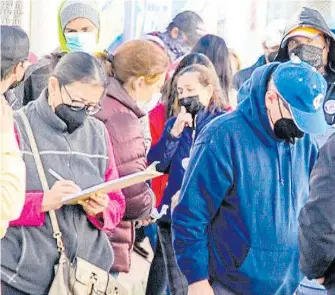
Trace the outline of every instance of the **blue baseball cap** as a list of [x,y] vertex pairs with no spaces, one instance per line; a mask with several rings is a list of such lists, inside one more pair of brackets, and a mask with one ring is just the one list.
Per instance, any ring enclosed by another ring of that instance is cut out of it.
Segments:
[[280,64],[274,72],[273,79],[275,85],[280,95],[288,105],[296,125],[303,132],[309,134],[322,134],[326,132],[327,126],[323,109],[323,104],[327,90],[327,83],[323,77],[316,69],[305,62],[302,62],[298,57],[294,57],[293,59],[287,62]]

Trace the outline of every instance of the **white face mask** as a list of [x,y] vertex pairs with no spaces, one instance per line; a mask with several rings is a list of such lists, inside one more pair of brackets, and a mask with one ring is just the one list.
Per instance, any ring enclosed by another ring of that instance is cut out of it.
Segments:
[[72,52],[80,52],[93,53],[96,48],[97,44],[97,36],[95,32],[73,32],[71,33],[65,33],[65,37],[67,42],[67,46],[71,53]]
[[162,97],[162,94],[159,92],[155,93],[154,93],[152,97],[148,102],[144,103],[137,103],[140,108],[147,113],[151,111],[157,106],[160,101]]

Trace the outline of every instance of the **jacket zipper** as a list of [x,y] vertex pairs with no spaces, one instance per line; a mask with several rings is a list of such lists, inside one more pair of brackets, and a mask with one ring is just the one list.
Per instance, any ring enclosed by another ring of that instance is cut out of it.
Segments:
[[[74,210],[71,210],[72,216],[73,224],[75,231],[73,234],[74,238],[74,244],[71,253],[70,258],[70,260],[73,256],[72,263],[75,263],[75,260],[77,256],[78,248],[78,231],[75,220],[75,214]],[[68,165],[68,167],[72,174],[75,180],[75,176],[71,168],[72,155],[72,151],[68,140],[65,135],[63,135],[67,143],[69,152],[71,153]]]

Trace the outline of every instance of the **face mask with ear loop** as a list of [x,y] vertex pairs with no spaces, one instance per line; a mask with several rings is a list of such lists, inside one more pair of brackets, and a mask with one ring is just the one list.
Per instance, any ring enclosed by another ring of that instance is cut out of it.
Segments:
[[274,127],[274,132],[277,138],[285,141],[292,144],[295,144],[295,140],[298,138],[302,138],[305,134],[298,128],[293,119],[284,118],[282,112],[281,106],[278,98],[278,105],[280,112],[281,115],[281,119],[280,119],[274,123],[270,114],[271,121]]
[[323,52],[326,47],[320,48],[316,46],[304,44],[301,44],[289,51],[290,58],[294,55],[298,57],[303,61],[307,63],[319,70],[324,66],[323,59]]
[[66,44],[70,52],[82,52],[89,53],[89,54],[93,53],[96,48],[97,44],[97,36],[95,32],[73,32],[69,33],[64,33],[65,37],[67,44]]

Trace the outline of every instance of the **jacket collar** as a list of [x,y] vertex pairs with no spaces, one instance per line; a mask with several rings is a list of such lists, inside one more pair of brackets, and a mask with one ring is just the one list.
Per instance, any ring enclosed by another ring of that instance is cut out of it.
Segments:
[[48,92],[46,88],[41,94],[39,98],[35,101],[36,107],[36,109],[38,113],[43,120],[44,121],[54,129],[58,130],[62,132],[66,132],[67,130],[67,126],[52,110],[48,103]]
[[140,109],[140,108],[136,103],[128,94],[121,84],[118,80],[112,77],[111,76],[108,80],[108,84],[106,92],[108,98],[113,98],[118,101],[133,112],[134,112],[137,117],[140,118],[146,115],[144,111]]

